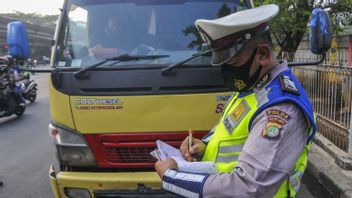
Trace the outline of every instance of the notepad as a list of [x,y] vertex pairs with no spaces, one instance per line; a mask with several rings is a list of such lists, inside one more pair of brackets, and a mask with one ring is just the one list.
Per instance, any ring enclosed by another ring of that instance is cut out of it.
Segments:
[[170,158],[174,159],[177,164],[178,168],[179,171],[195,173],[205,173],[214,174],[218,172],[218,171],[217,167],[215,163],[210,161],[194,162],[189,162],[184,159],[179,149],[177,149],[170,145],[160,140],[156,140],[157,150],[155,150],[150,154],[154,157],[159,160],[164,160],[168,158]]

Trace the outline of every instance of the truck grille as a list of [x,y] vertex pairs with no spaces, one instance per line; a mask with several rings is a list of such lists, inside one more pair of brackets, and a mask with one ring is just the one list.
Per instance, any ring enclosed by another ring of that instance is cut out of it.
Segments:
[[[156,148],[155,140],[161,140],[177,148],[178,148],[187,135],[187,132],[173,132],[171,133],[130,133],[108,134],[99,134],[85,135],[87,142],[92,150],[98,164],[102,168],[152,168],[156,160],[151,156],[150,157],[150,152]],[[199,138],[203,137],[206,132],[194,132],[193,135],[194,137]]]
[[132,162],[136,163],[137,162],[155,162],[154,158],[149,155],[150,152],[154,150],[154,147],[133,147],[135,148],[127,147],[119,147],[121,148],[107,147],[109,148],[104,148],[104,151],[103,151],[106,156],[107,160],[111,162],[122,162],[127,163]]

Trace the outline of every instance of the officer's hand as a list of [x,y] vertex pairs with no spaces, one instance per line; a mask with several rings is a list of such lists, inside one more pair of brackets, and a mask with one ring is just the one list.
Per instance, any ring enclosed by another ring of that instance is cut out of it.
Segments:
[[200,161],[202,156],[204,155],[205,147],[206,149],[206,144],[205,144],[200,140],[196,138],[192,138],[193,142],[192,143],[192,147],[190,148],[188,148],[188,137],[186,137],[184,141],[182,143],[180,147],[180,150],[182,154],[183,158],[187,160],[190,154],[191,155],[192,155],[194,161]]
[[171,169],[178,169],[177,164],[172,158],[168,158],[168,159],[161,161],[157,161],[154,166],[156,171],[161,179],[163,179],[163,176],[166,171],[166,170]]

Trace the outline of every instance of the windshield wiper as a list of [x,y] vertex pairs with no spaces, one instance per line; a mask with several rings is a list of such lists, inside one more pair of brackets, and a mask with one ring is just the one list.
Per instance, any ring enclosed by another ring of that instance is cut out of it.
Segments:
[[87,71],[92,70],[110,61],[117,61],[115,64],[119,62],[137,61],[140,60],[150,60],[168,57],[170,57],[170,55],[136,55],[122,54],[122,55],[110,58],[108,58],[103,61],[97,63],[93,65],[87,66],[89,67],[82,68],[77,71],[73,73],[73,76],[78,79],[82,79],[85,75]]
[[191,56],[191,57],[176,63],[172,64],[167,67],[162,69],[162,74],[165,75],[169,75],[173,73],[173,69],[182,65],[201,56],[208,56],[212,54],[211,50],[210,50],[197,54]]

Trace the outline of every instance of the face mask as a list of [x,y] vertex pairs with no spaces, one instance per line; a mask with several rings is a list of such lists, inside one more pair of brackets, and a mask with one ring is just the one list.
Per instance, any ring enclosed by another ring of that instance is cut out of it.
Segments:
[[235,90],[237,92],[242,92],[248,90],[253,87],[253,86],[257,81],[260,75],[262,70],[262,66],[260,65],[254,75],[250,76],[250,70],[256,54],[257,49],[255,49],[250,58],[243,64],[235,67],[229,64],[224,64],[222,67],[222,74],[225,79],[232,79],[234,80]]

